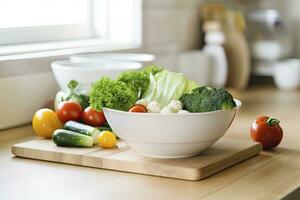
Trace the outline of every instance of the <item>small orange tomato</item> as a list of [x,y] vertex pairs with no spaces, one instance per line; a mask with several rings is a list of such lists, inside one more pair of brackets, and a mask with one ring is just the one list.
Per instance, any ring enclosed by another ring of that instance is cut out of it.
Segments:
[[101,147],[108,148],[113,148],[115,145],[117,140],[115,135],[112,132],[108,131],[103,131],[99,134],[98,138],[99,144]]
[[137,104],[135,105],[129,109],[129,112],[138,112],[143,113],[147,112],[147,108],[143,105],[141,104]]
[[266,150],[271,149],[279,145],[283,137],[283,131],[280,125],[279,124],[279,120],[275,119],[276,118],[271,118],[267,116],[261,116],[256,119],[252,124],[251,129],[251,136],[253,140],[262,144],[264,150]]

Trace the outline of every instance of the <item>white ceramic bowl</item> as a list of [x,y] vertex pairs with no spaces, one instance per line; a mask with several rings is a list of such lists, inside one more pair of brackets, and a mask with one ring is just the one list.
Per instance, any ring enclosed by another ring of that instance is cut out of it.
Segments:
[[122,61],[139,62],[143,64],[143,66],[145,66],[151,64],[152,64],[155,59],[155,56],[151,54],[133,53],[89,53],[87,54],[80,54],[71,56],[70,59],[73,62],[97,62],[105,60],[115,60]]
[[274,73],[274,79],[275,83],[279,89],[286,90],[295,90],[299,88],[300,84],[300,59],[288,59],[280,62],[276,63]]
[[126,112],[104,108],[104,113],[107,120],[113,131],[135,151],[144,156],[158,158],[182,158],[197,155],[209,147],[222,137],[230,126],[233,121],[237,111],[241,105],[241,101],[235,100],[237,106],[231,110],[225,110],[202,113],[172,114],[137,113]]
[[132,62],[110,61],[97,62],[91,63],[85,62],[79,63],[75,63],[68,60],[64,60],[62,61],[56,61],[51,64],[52,70],[56,80],[61,90],[67,90],[67,85],[70,80],[75,80],[79,82],[85,89],[89,90],[93,82],[99,79],[103,76],[109,77],[113,79],[117,78],[118,75],[123,72],[128,71],[138,70],[142,68],[142,63]]

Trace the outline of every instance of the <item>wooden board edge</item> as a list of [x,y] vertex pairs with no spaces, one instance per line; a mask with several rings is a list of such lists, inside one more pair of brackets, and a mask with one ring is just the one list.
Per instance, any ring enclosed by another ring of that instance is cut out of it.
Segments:
[[[153,163],[149,166],[145,167],[145,165],[149,165],[149,163],[139,163],[119,160],[115,160],[112,164],[107,164],[106,160],[113,161],[108,158],[102,158],[96,162],[98,163],[92,165],[87,162],[83,155],[79,159],[75,159],[79,162],[70,162],[59,160],[47,159],[42,153],[38,156],[27,155],[23,153],[23,149],[28,149],[25,147],[19,146],[16,144],[11,147],[11,151],[15,156],[20,157],[51,162],[63,164],[70,164],[72,165],[89,167],[103,169],[139,174],[177,179],[192,181],[198,181],[202,179],[206,178],[223,170],[241,162],[252,157],[256,155],[263,150],[261,144],[256,144],[252,146],[237,153],[230,155],[226,160],[228,164],[224,165],[224,160],[212,164],[205,167],[201,169],[193,168],[188,168],[176,166],[173,167],[172,173],[166,173],[163,169],[160,173],[150,169],[163,166],[160,163],[157,167],[155,163]],[[128,164],[132,166],[124,170],[118,166],[129,165]],[[55,152],[57,155],[53,157],[59,157],[60,152]],[[170,171],[167,168],[166,171]],[[176,173],[173,173],[175,169]]]
[[16,147],[17,146],[13,145],[11,147],[11,153],[16,156],[17,156],[16,153]]
[[[103,163],[102,169],[105,169],[117,171],[130,173],[134,174],[138,174],[152,176],[168,178],[172,179],[189,180],[194,180],[189,177],[195,177],[199,174],[197,169],[189,168],[178,166],[173,166],[171,171],[169,165],[160,164],[154,163],[146,163],[148,162],[139,163],[131,161],[116,160],[112,160],[109,158],[103,158],[102,165]],[[160,171],[156,171],[159,167]]]
[[[206,178],[219,172],[230,167],[239,163],[245,160],[249,159],[254,156],[259,154],[262,150],[262,145],[258,143],[256,143],[256,144],[252,146],[237,153],[233,154],[224,160],[223,160],[219,162],[212,163],[212,164],[205,167],[200,170],[199,171],[198,177],[195,177],[195,179],[200,180]],[[227,161],[227,164],[223,165],[224,161],[226,163]]]
[[[46,155],[47,152],[46,151],[41,153],[39,150],[35,149],[29,149],[32,151],[31,155],[30,156],[23,152],[27,149],[29,148],[19,146],[16,144],[11,147],[11,153],[17,157],[18,157],[36,160],[43,161],[51,162],[56,163],[63,164],[67,164],[79,166],[83,166],[81,163],[83,159],[83,156],[81,155],[76,155],[65,153],[63,153],[69,155],[67,156],[71,156],[78,157],[75,159],[69,159],[62,161],[61,158],[66,157],[66,156],[59,152],[53,152],[53,156],[52,157],[56,159],[49,159]],[[33,152],[34,154],[33,156],[32,154]]]

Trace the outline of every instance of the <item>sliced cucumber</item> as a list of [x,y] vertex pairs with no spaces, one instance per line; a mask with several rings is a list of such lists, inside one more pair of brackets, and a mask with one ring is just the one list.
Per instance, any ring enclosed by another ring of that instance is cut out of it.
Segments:
[[91,126],[87,125],[74,121],[69,121],[65,123],[64,128],[68,130],[74,131],[84,135],[91,136],[93,139],[93,144],[98,144],[98,137],[101,132],[98,129]]
[[61,129],[55,130],[52,138],[55,144],[59,146],[70,147],[89,147],[93,146],[93,138],[89,136],[72,131]]

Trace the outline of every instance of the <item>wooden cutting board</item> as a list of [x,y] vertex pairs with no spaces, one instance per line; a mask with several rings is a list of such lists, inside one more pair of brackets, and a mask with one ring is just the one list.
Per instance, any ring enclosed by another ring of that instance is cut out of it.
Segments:
[[127,145],[121,141],[118,142],[118,148],[114,149],[101,149],[100,147],[96,146],[92,148],[74,148],[58,147],[50,140],[44,139],[40,139],[13,145],[11,150],[14,155],[21,157],[48,161],[62,163],[113,170],[143,174],[189,180],[199,180],[205,178],[231,166],[249,158],[259,153],[262,149],[260,144],[257,144],[250,141],[244,141],[221,138],[219,141],[200,155],[195,157],[178,159],[154,159],[141,156],[129,149]]

